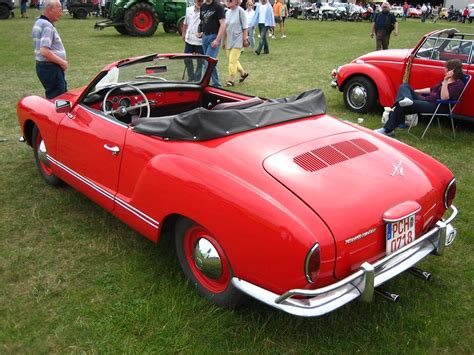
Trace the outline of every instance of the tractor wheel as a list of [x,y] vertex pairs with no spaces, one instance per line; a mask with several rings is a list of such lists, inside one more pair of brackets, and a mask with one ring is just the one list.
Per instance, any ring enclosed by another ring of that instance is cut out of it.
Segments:
[[86,19],[88,14],[89,13],[85,10],[86,9],[80,8],[75,11],[75,18],[80,19]]
[[0,4],[0,19],[8,19],[10,15],[10,11],[11,12],[8,6],[3,4]]
[[184,17],[182,18],[178,21],[177,28],[179,35],[182,36],[184,23]]
[[158,20],[156,12],[153,6],[147,3],[138,3],[126,11],[124,19],[126,28],[129,34],[133,36],[149,36],[153,35],[156,31],[158,24]]
[[116,31],[123,35],[127,35],[130,33],[126,30],[128,29],[123,25],[117,25],[113,27],[117,30]]
[[176,33],[178,29],[176,25],[172,23],[163,23],[163,28],[166,33]]

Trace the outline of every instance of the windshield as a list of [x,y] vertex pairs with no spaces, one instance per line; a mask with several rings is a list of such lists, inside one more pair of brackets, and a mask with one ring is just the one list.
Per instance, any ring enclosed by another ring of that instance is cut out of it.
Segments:
[[139,60],[124,64],[113,68],[97,83],[93,92],[98,91],[105,87],[118,84],[129,83],[139,84],[144,83],[162,83],[166,82],[179,83],[193,83],[198,84],[202,82],[208,67],[208,63],[205,58],[196,56],[181,56],[177,57],[151,57],[147,60]]

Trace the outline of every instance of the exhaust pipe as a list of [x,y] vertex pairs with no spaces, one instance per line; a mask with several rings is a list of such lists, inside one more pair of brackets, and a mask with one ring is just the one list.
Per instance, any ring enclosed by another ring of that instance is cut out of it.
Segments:
[[426,281],[428,281],[430,280],[432,275],[430,272],[424,271],[420,269],[415,267],[412,267],[407,270],[410,272],[410,273]]
[[383,289],[379,287],[375,288],[375,293],[390,301],[394,303],[396,303],[400,300],[400,296],[397,294],[392,293]]

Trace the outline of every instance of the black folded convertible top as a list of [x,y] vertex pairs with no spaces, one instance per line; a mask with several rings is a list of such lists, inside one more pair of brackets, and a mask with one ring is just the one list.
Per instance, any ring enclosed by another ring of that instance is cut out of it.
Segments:
[[237,109],[223,109],[209,110],[201,107],[186,112],[171,116],[142,118],[132,124],[134,132],[161,137],[166,139],[181,140],[204,141],[279,123],[326,113],[326,102],[323,92],[319,89],[315,89],[291,97],[267,100],[250,107]]

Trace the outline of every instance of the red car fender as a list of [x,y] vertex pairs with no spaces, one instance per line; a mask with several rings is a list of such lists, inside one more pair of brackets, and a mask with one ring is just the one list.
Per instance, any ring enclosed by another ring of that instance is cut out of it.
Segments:
[[[321,266],[318,281],[314,286],[332,282],[333,278],[335,251],[334,240],[327,226],[302,202],[271,177],[266,175],[259,175],[265,182],[265,191],[273,191],[271,195],[242,179],[226,171],[183,156],[171,154],[164,154],[151,159],[142,171],[133,187],[129,189],[130,197],[127,202],[160,222],[160,226],[167,216],[179,214],[193,220],[207,228],[221,244],[229,259],[235,276],[280,294],[292,288],[305,288],[309,287],[304,274],[304,260],[311,247],[318,241],[321,249]],[[130,186],[131,181],[124,181],[121,177],[120,186]],[[127,199],[120,190],[118,197],[123,200]]]
[[29,96],[20,100],[17,105],[17,113],[23,134],[29,145],[32,145],[31,137],[33,125],[36,125],[40,131],[49,153],[54,155],[56,151],[56,134],[60,121],[65,117],[65,113],[59,114],[55,112],[55,104],[49,100],[38,96]]
[[377,90],[379,101],[382,106],[391,106],[396,95],[397,89],[392,82],[389,76],[385,74],[382,70],[368,63],[361,64],[355,63],[349,63],[351,64],[344,65],[339,68],[337,81],[340,92],[344,90],[345,83],[352,77],[357,76],[364,76],[370,79],[374,84]]

